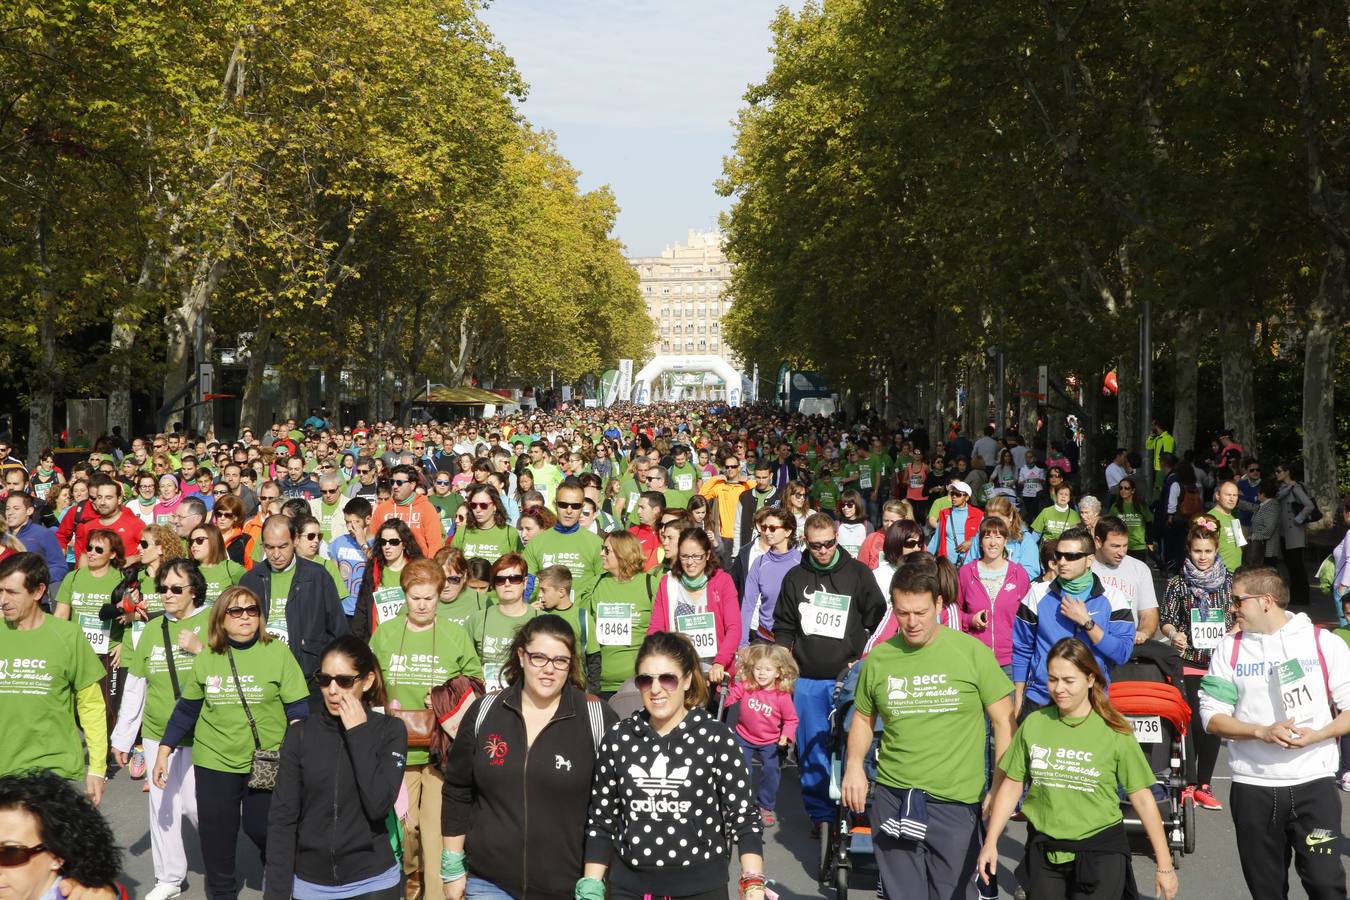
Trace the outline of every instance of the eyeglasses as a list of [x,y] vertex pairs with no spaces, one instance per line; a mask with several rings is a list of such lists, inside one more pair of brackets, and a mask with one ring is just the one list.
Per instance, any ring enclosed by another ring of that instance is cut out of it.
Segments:
[[199,545],[204,544],[208,542],[208,538],[204,536],[199,536],[190,539],[191,545]]
[[810,550],[824,550],[833,549],[837,544],[837,539],[831,539],[826,541],[808,541],[807,544]]
[[806,493],[794,492],[790,495],[792,499],[799,500],[805,499]]
[[338,675],[332,675],[327,673],[319,672],[314,677],[315,681],[320,688],[328,688],[332,683],[336,682],[341,689],[348,690],[354,687],[360,676],[346,674]]
[[603,555],[608,555],[613,552],[608,544],[603,544],[599,552]]
[[376,542],[378,546],[402,546],[402,538],[397,537],[388,539],[382,538],[378,538]]
[[240,619],[247,616],[252,617],[260,615],[260,607],[256,605],[245,607],[228,607],[225,612],[228,616],[235,619]]
[[706,559],[706,554],[699,553],[701,554],[680,554],[679,559],[683,562],[698,562]]
[[274,501],[279,499],[280,495],[259,495],[259,501],[263,503]]
[[584,508],[584,502],[571,502],[556,500],[556,505],[559,510],[567,509],[568,510],[578,510]]
[[493,504],[490,502],[484,502],[476,501],[468,504],[469,507],[476,510],[484,510],[492,508]]
[[190,589],[189,585],[166,585],[164,591],[170,594],[177,596],[187,593]]
[[654,682],[658,682],[663,691],[672,692],[680,686],[680,676],[673,673],[663,673],[658,676],[643,673],[635,676],[634,682],[639,691],[645,693],[651,690]]
[[1057,551],[1053,552],[1052,556],[1057,561],[1078,561],[1092,554],[1087,552],[1073,551]]
[[21,866],[27,864],[32,857],[48,849],[42,843],[31,847],[12,845],[0,846],[0,867],[8,868]]
[[1118,486],[1118,490],[1123,492],[1127,491],[1132,493],[1134,489],[1132,485],[1127,483],[1123,483]]
[[493,577],[493,582],[498,585],[505,584],[518,585],[524,583],[526,575],[521,574],[500,574]]
[[856,502],[849,500],[851,501],[845,501],[840,505],[844,508],[851,508],[856,507]]
[[215,514],[216,520],[225,520],[223,519],[233,520],[234,516],[233,514],[225,511],[220,511]]
[[229,493],[228,489],[220,489],[212,491],[215,497],[221,497],[225,496]]
[[526,658],[532,667],[542,669],[550,665],[555,671],[565,671],[570,667],[572,660],[569,656],[550,657],[542,653],[526,652]]
[[371,474],[372,470],[368,468],[357,468],[357,475],[367,475]]

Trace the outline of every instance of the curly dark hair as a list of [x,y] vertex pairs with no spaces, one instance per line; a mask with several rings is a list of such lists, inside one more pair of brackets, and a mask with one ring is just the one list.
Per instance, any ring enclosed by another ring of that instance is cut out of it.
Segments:
[[37,818],[40,840],[47,850],[62,861],[61,874],[89,887],[112,887],[122,864],[122,851],[117,845],[111,828],[85,794],[71,783],[50,771],[44,770],[0,777],[0,809],[23,809]]

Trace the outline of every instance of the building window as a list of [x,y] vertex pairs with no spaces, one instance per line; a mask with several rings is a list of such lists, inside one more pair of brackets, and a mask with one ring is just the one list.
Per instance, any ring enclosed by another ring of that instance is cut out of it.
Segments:
[[694,348],[694,342],[689,340],[686,344],[686,350],[691,352]]
[[662,290],[662,295],[666,295],[670,293],[670,291],[669,287],[663,287]]
[[711,325],[711,333],[715,335],[719,333],[719,323],[715,321]]
[[711,350],[718,351],[719,347],[719,342],[716,340],[712,340],[710,346]]
[[701,339],[698,343],[700,351],[707,348],[707,342]]

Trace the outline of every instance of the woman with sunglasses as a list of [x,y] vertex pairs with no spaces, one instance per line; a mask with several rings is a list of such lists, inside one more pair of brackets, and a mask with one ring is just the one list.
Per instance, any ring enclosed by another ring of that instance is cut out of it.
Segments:
[[763,510],[759,528],[760,534],[767,543],[767,550],[749,565],[741,607],[742,633],[739,638],[739,645],[744,646],[753,639],[770,641],[772,633],[773,615],[781,590],[782,582],[787,573],[801,563],[801,553],[795,536],[799,530],[797,521],[792,514],[780,508],[771,507]]
[[335,583],[339,597],[344,597],[347,592],[347,586],[338,564],[325,552],[326,548],[322,534],[322,526],[319,520],[312,515],[302,514],[294,519],[298,535],[296,541],[296,552],[299,556],[324,568]]
[[[599,740],[618,720],[612,709],[585,694],[580,649],[571,626],[557,615],[542,615],[529,621],[515,634],[503,673],[504,691],[478,700],[468,708],[451,749],[446,772],[440,830],[444,837],[440,866],[446,898],[461,900],[468,894],[478,897],[513,897],[572,898],[582,873],[586,823]],[[526,765],[530,757],[549,761],[548,765]]]
[[796,528],[793,537],[794,544],[798,544],[803,540],[805,522],[812,512],[810,504],[808,486],[801,481],[790,483],[784,493],[783,502],[783,508],[788,514],[792,515],[796,523]]
[[[220,530],[227,557],[240,566],[244,566],[249,536],[244,532],[242,527],[247,518],[243,501],[229,493],[226,487],[226,493],[217,498],[211,514],[212,523]],[[217,490],[224,486],[218,485]]]
[[97,528],[88,532],[86,553],[81,557],[79,566],[63,579],[56,598],[55,615],[79,625],[86,639],[102,663],[107,676],[102,683],[109,727],[115,719],[117,695],[114,680],[120,661],[123,626],[112,616],[103,619],[106,604],[110,603],[114,591],[123,581],[124,555],[120,536],[108,529]]
[[153,770],[153,783],[163,789],[168,785],[174,752],[191,738],[201,850],[205,871],[205,893],[210,900],[234,900],[237,896],[235,851],[241,828],[265,859],[271,791],[248,787],[255,749],[279,750],[288,724],[308,716],[309,687],[289,647],[261,628],[260,598],[246,587],[227,587],[211,610],[207,630],[207,646],[180,681],[182,693],[164,729]]
[[402,611],[403,597],[400,585],[400,573],[409,562],[424,558],[420,546],[406,523],[398,519],[388,519],[376,530],[372,554],[363,576],[351,624],[353,634],[363,639],[369,639],[380,625],[392,619]]
[[336,638],[323,652],[315,680],[321,702],[309,717],[288,727],[281,751],[280,768],[269,817],[264,898],[284,900],[294,897],[363,898],[370,900],[399,900],[401,876],[386,824],[400,790],[408,736],[402,722],[379,711],[385,706],[386,694],[382,670],[370,648],[350,634]]
[[[921,527],[913,520],[901,519],[894,522],[883,532],[883,542],[881,556],[872,570],[879,589],[884,597],[890,597],[889,585],[895,573],[906,557],[923,549],[923,537]],[[885,618],[890,618],[889,604]]]
[[78,897],[94,896],[126,900],[128,894],[115,880],[122,866],[122,855],[117,838],[100,812],[72,783],[49,771],[0,776],[0,882],[7,900],[61,900],[67,892]]
[[[139,643],[151,618],[163,612],[164,608],[162,595],[157,585],[158,573],[170,562],[185,557],[185,543],[171,527],[159,525],[150,525],[143,529],[138,545],[139,555],[137,563],[123,571],[121,601],[108,604],[100,614],[103,619],[114,619],[125,628],[121,641],[120,660],[129,660],[131,652]],[[132,777],[139,777],[145,771],[145,760],[138,749],[131,767]]]
[[584,877],[576,885],[575,896],[581,900],[628,900],[648,896],[679,898],[725,897],[733,843],[740,857],[739,893],[742,900],[763,900],[765,879],[762,852],[763,827],[751,786],[751,778],[733,731],[704,710],[708,696],[696,650],[685,635],[667,632],[648,636],[637,652],[634,679],[645,707],[608,732],[599,751],[593,798],[587,825]]
[[1014,705],[1020,721],[1026,714],[1051,703],[1046,678],[1046,663],[1052,646],[1064,637],[1080,638],[1091,650],[1107,680],[1114,668],[1128,660],[1134,648],[1135,628],[1130,606],[1124,595],[1107,589],[1091,569],[1095,547],[1094,537],[1084,528],[1074,527],[1059,536],[1054,555],[1058,573],[1054,581],[1037,583],[1025,596],[1014,620],[1012,648],[1013,679],[1015,690]]
[[596,626],[589,637],[587,654],[599,653],[600,661],[599,686],[601,695],[608,699],[631,677],[638,649],[649,628],[659,572],[644,572],[645,555],[636,537],[627,531],[616,531],[605,536],[601,549],[601,561],[604,571],[581,599],[582,604],[593,611]]
[[[475,485],[467,494],[465,505],[468,510],[468,518],[464,529],[457,529],[451,545],[464,553],[467,558],[479,557],[494,561],[506,553],[518,553],[523,547],[519,534],[515,528],[508,524],[506,512],[500,501],[498,491],[490,485]],[[532,489],[532,481],[524,473],[519,480],[529,482]]]
[[962,611],[962,629],[990,647],[1005,674],[1012,675],[1012,637],[1013,623],[1022,600],[1030,589],[1030,581],[1024,569],[1009,560],[1007,550],[1011,530],[1007,522],[996,516],[988,515],[981,522],[978,534],[979,558],[961,567],[959,574],[959,606]]
[[1118,518],[1126,525],[1129,535],[1128,555],[1146,563],[1151,547],[1147,539],[1148,526],[1152,524],[1153,516],[1150,508],[1139,500],[1137,486],[1132,478],[1126,477],[1119,482],[1107,514]]
[[883,504],[881,512],[882,527],[870,533],[855,556],[860,562],[875,570],[880,562],[887,529],[900,520],[913,520],[912,505],[906,500],[888,500]]
[[226,589],[240,583],[246,571],[243,566],[233,561],[227,556],[221,532],[215,525],[202,524],[192,530],[188,538],[188,550],[191,557],[200,567],[206,583],[205,603],[208,607],[216,603],[216,598]]
[[865,503],[860,492],[853,489],[844,490],[840,497],[837,536],[840,546],[852,556],[856,558],[867,537],[875,530],[868,518]]
[[530,577],[525,559],[519,553],[507,553],[493,563],[489,577],[490,589],[495,593],[496,601],[466,622],[466,629],[482,664],[484,681],[489,692],[504,687],[503,674],[505,664],[510,660],[510,647],[520,627],[540,613],[526,602],[526,584]]
[[[647,631],[648,635],[668,631],[684,634],[694,644],[710,684],[720,685],[733,665],[736,653],[744,636],[738,593],[731,577],[721,568],[720,561],[705,532],[698,527],[689,527],[680,533],[670,571],[660,578]],[[774,535],[787,532],[780,519],[771,531]],[[767,538],[769,534],[763,525],[774,518],[766,515],[761,524],[759,532]]]
[[[404,612],[381,627],[371,641],[371,647],[388,676],[389,710],[418,711],[430,709],[430,690],[460,675],[482,678],[483,669],[467,631],[438,615],[439,597],[446,579],[442,569],[432,559],[409,562],[400,575],[400,585],[406,599]],[[403,868],[411,883],[429,888],[439,865],[442,779],[441,759],[433,762],[425,745],[409,748],[405,777],[409,806],[405,822],[405,848]]]
[[[153,618],[151,626],[125,654],[128,675],[111,744],[118,763],[126,767],[134,757],[133,746],[139,731],[145,755],[156,760],[161,738],[197,656],[204,648],[209,614],[203,613],[206,585],[198,566],[190,560],[178,558],[162,561],[154,588],[162,613]],[[197,830],[198,820],[191,746],[182,746],[170,763],[164,785],[148,779],[150,834],[156,884],[146,895],[147,900],[168,900],[179,895],[188,870],[182,830],[184,818]],[[172,655],[173,671],[168,667]]]

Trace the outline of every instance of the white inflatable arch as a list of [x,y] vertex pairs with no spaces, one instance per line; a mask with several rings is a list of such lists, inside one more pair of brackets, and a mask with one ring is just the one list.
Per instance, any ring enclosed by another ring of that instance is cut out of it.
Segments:
[[728,406],[739,406],[741,402],[742,386],[742,374],[719,356],[707,355],[657,355],[634,376],[632,395],[633,401],[644,405],[651,401],[651,387],[656,378],[666,372],[713,372],[725,382]]

